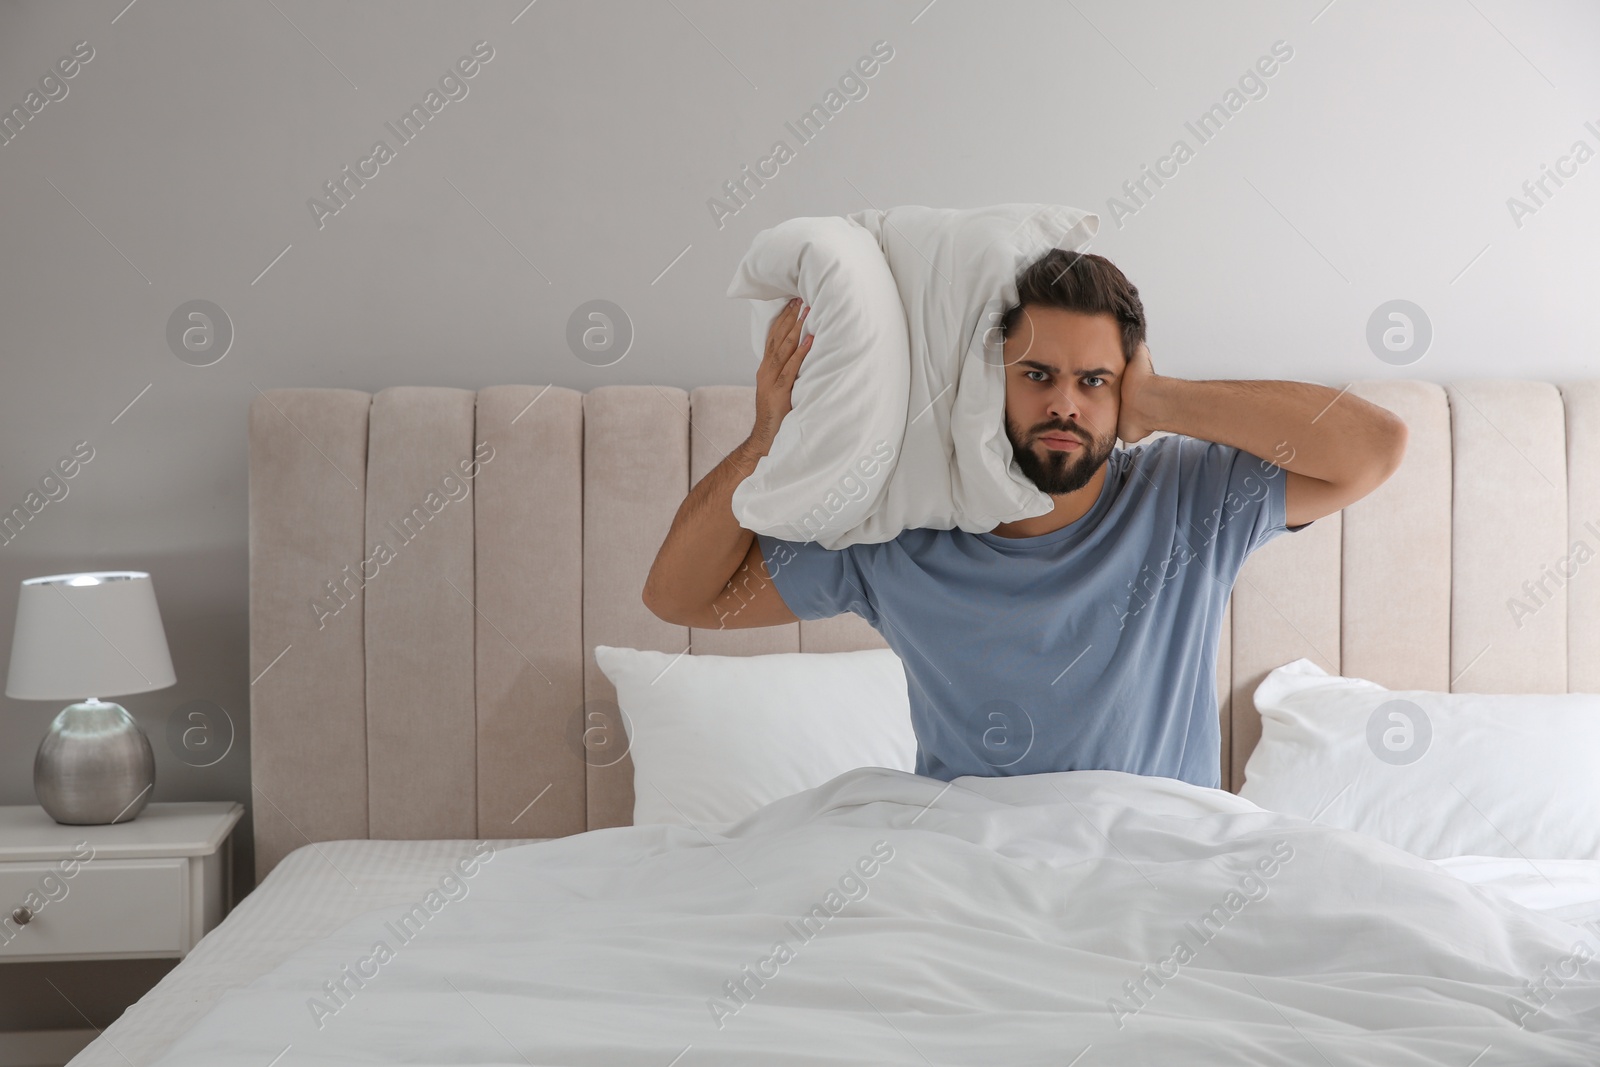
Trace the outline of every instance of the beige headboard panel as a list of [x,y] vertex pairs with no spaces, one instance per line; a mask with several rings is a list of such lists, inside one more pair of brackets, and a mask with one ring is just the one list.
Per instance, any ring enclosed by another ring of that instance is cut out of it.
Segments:
[[[279,389],[258,394],[250,408],[251,755],[258,878],[296,846],[342,838],[515,838],[565,835],[631,821],[632,781],[611,688],[591,656],[596,644],[732,655],[883,647],[880,636],[856,616],[755,630],[693,630],[660,622],[640,602],[643,579],[681,498],[750,428],[753,388],[602,387],[585,394],[562,388],[510,385],[478,391],[400,386],[374,394],[340,389]],[[1489,692],[1600,691],[1600,565],[1573,567],[1575,542],[1600,551],[1600,382],[1467,381],[1450,385],[1394,380],[1354,383],[1350,391],[1400,413],[1412,430],[1405,465],[1377,492],[1346,511],[1272,543],[1248,560],[1231,599],[1217,670],[1223,739],[1222,780],[1236,790],[1261,727],[1250,696],[1268,670],[1303,655],[1329,670],[1400,688]]]

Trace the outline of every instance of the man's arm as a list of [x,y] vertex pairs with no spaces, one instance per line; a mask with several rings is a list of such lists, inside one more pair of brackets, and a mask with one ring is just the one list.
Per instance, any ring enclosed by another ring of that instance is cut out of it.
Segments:
[[1187,380],[1154,374],[1147,347],[1142,345],[1121,376],[1118,436],[1129,444],[1155,431],[1165,431],[1232,446],[1282,467],[1286,474],[1286,526],[1300,526],[1344,508],[1377,488],[1399,467],[1409,434],[1404,421],[1388,410],[1347,393],[1317,384],[1275,380]]
[[776,317],[769,331],[764,357],[757,373],[755,423],[749,438],[734,449],[690,491],[678,510],[649,573],[641,596],[645,605],[656,617],[673,624],[707,628],[740,628],[783,624],[797,620],[775,588],[754,534],[738,525],[731,506],[732,491],[753,472],[759,459],[768,453],[783,418],[790,409],[793,383],[813,337],[799,338],[806,312],[795,299]]

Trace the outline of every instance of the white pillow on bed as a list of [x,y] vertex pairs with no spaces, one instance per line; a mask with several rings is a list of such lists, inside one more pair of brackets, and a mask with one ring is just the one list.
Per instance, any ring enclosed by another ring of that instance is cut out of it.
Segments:
[[596,662],[616,688],[634,765],[634,824],[705,825],[736,822],[771,801],[818,786],[849,770],[869,765],[914,771],[916,747],[903,668],[897,655],[887,648],[838,653],[791,653],[751,656],[688,655],[596,645]]
[[1240,795],[1262,807],[1373,836],[1429,860],[1468,855],[1532,859],[1600,859],[1600,774],[1600,694],[1459,694],[1387,689],[1371,681],[1330,675],[1305,658],[1270,672],[1255,692],[1255,703],[1262,716],[1262,737],[1248,761]]

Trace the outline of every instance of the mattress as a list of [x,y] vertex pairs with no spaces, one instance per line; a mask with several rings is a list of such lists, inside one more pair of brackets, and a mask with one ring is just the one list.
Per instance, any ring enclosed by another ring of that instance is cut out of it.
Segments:
[[[476,840],[343,840],[306,845],[289,854],[184,960],[71,1061],[71,1067],[145,1067],[211,1008],[221,995],[273,970],[296,949],[328,935],[365,911],[414,901],[434,886],[459,858],[472,854]],[[543,839],[491,841],[496,850]]]

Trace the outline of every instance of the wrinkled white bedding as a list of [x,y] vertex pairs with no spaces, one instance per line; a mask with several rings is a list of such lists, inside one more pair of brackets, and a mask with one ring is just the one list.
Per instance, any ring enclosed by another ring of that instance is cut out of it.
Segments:
[[[179,1065],[408,1063],[447,1064],[1130,1064],[1593,1064],[1600,1061],[1600,980],[1593,934],[1369,838],[1262,811],[1239,797],[1166,779],[1099,771],[939,782],[898,771],[865,768],[771,805],[721,833],[663,826],[615,828],[499,851],[406,942],[394,934],[402,909],[369,911],[220,1002],[157,1063]],[[1513,877],[1478,866],[1480,882]],[[370,974],[358,987],[344,968]]]
[[1486,888],[1523,906],[1557,919],[1584,927],[1591,939],[1600,942],[1600,860],[1578,860],[1513,859],[1491,856],[1457,856],[1434,861],[1442,868],[1458,879]]

